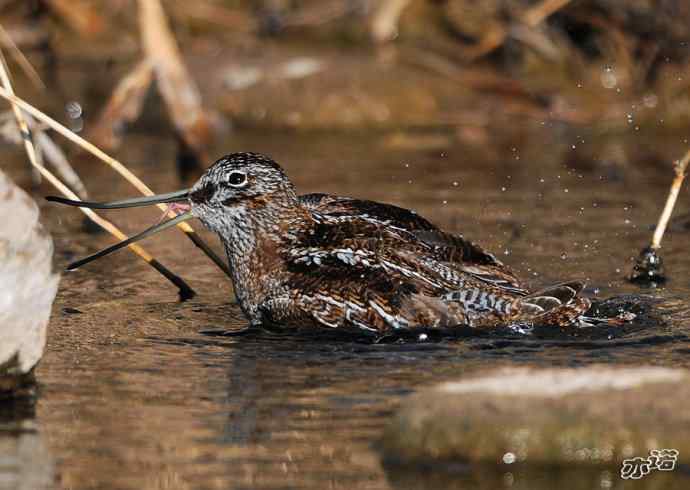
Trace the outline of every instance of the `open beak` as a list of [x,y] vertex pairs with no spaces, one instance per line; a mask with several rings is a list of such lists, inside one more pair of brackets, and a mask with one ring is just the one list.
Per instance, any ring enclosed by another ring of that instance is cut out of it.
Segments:
[[145,206],[162,203],[182,202],[187,201],[190,193],[189,189],[150,196],[146,196],[115,201],[107,202],[94,202],[88,201],[72,200],[56,196],[47,196],[45,200],[49,201],[72,206],[96,209],[116,209]]
[[[176,192],[109,202],[95,202],[74,200],[53,196],[46,197],[47,201],[55,202],[72,206],[96,209],[115,209],[135,207],[164,203],[171,203],[184,202],[188,200],[189,190],[183,190]],[[154,234],[176,225],[194,217],[190,209],[185,212],[175,217],[150,227],[142,232],[89,256],[72,263],[65,269],[68,271],[72,271],[86,264]]]

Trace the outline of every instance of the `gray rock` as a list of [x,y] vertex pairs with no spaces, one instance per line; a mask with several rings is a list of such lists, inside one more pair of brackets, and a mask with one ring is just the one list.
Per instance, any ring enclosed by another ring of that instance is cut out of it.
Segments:
[[52,305],[60,277],[52,272],[53,245],[49,234],[45,232],[38,220],[39,212],[35,202],[0,171],[0,268],[0,392],[12,390],[25,375],[30,372],[41,358],[46,340],[46,330]]
[[416,394],[407,399],[385,430],[382,446],[387,460],[398,462],[456,462],[489,463],[507,466],[514,463],[527,463],[537,465],[555,465],[590,464],[620,467],[624,458],[647,457],[650,450],[671,448],[679,451],[678,461],[687,463],[690,459],[690,374],[685,370],[656,367],[625,367],[593,366],[579,369],[548,369],[508,368],[456,382],[449,382]]

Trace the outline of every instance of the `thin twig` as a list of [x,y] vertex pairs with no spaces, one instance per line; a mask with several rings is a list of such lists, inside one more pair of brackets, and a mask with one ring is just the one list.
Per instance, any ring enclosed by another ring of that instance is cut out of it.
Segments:
[[[78,201],[79,197],[43,166],[38,163],[36,150],[34,146],[28,124],[25,118],[17,104],[11,103],[12,107],[24,144],[25,149],[30,162],[41,174],[45,178],[65,196]],[[181,297],[189,298],[195,295],[193,289],[181,278],[173,273],[161,264],[138,244],[129,244],[130,249],[174,284],[179,289]],[[80,208],[81,211],[95,223],[113,235],[121,241],[128,237],[114,225],[87,208]],[[4,56],[0,50],[0,80],[6,92],[13,95],[13,90],[8,73]]]
[[151,65],[154,71],[157,87],[168,111],[169,117],[179,135],[199,159],[206,159],[205,150],[211,137],[212,121],[211,114],[203,107],[201,93],[183,60],[179,46],[173,34],[167,17],[160,0],[139,0],[139,20],[142,50],[146,59]]
[[380,3],[375,13],[372,18],[370,25],[370,31],[373,38],[376,42],[383,42],[393,40],[398,32],[398,26],[401,15],[410,2],[410,0],[387,0]]
[[[474,60],[488,54],[503,45],[510,34],[510,30],[503,27],[498,27],[489,30],[474,48],[466,49],[465,56],[470,60]],[[550,16],[570,3],[573,0],[543,0],[542,2],[528,9],[521,15],[519,20],[528,27],[534,28]]]
[[46,90],[46,86],[33,66],[19,48],[5,28],[0,23],[0,42],[9,48],[10,52],[17,63],[36,87],[42,90]]
[[535,27],[544,20],[564,7],[572,0],[544,0],[543,2],[527,10],[522,16],[522,21],[530,27]]
[[686,174],[685,173],[690,162],[690,149],[683,158],[675,163],[674,168],[676,175],[672,183],[667,200],[654,232],[651,245],[652,248],[657,250],[661,247],[661,242],[669,221]]
[[[22,99],[4,89],[0,88],[0,96],[15,104],[35,118],[42,121],[51,128],[82,148],[96,156],[114,169],[143,194],[148,196],[154,195],[153,191],[121,163],[108,155],[97,147],[64,126]],[[183,222],[177,225],[197,247],[199,247],[227,276],[232,277],[229,268],[219,256],[203,241],[189,224]],[[168,211],[168,207],[164,204],[157,204],[162,211]],[[174,216],[171,211],[170,216]]]

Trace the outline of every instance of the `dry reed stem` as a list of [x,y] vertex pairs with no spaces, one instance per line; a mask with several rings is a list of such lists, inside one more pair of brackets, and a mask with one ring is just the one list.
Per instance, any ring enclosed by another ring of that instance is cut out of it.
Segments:
[[92,1],[84,0],[45,0],[52,12],[67,24],[71,28],[80,35],[86,37],[96,35],[104,30],[106,23],[104,18]]
[[[78,135],[22,99],[4,89],[0,88],[0,96],[15,104],[38,120],[42,121],[55,131],[106,163],[122,176],[143,194],[149,196],[154,195],[153,191],[147,186],[120,162],[111,157],[94,145]],[[220,257],[200,238],[188,223],[182,222],[177,225],[188,237],[198,247],[227,275],[231,277],[230,270]],[[175,216],[164,203],[156,205],[162,210],[168,212],[171,217]]]
[[411,0],[385,0],[379,4],[375,13],[372,18],[370,26],[371,35],[376,42],[385,42],[394,39],[397,34],[399,21],[402,14],[405,9],[409,4]]
[[158,89],[165,103],[170,118],[178,133],[191,148],[199,155],[203,154],[206,144],[210,140],[211,128],[211,120],[207,111],[203,108],[201,93],[184,62],[177,42],[172,32],[166,15],[160,0],[139,0],[139,22],[142,48],[146,59],[151,65],[155,74]]
[[522,21],[530,27],[535,27],[544,20],[564,7],[572,0],[545,0],[534,7],[528,9],[522,17]]
[[118,147],[122,142],[122,132],[115,129],[134,121],[140,116],[146,96],[154,80],[153,64],[147,59],[140,62],[118,82],[105,107],[102,111],[95,126],[89,132],[90,138],[97,144],[111,150]]
[[[543,0],[542,2],[526,10],[520,17],[521,22],[533,29],[550,16],[570,3],[573,0]],[[472,61],[486,55],[500,47],[507,40],[509,33],[509,29],[499,27],[490,30],[480,41],[477,46],[465,51],[465,57]]]
[[661,242],[669,221],[685,177],[687,168],[690,161],[690,149],[683,158],[675,163],[674,168],[676,176],[673,181],[663,210],[658,221],[652,240],[651,247],[657,251],[661,246]]
[[[38,162],[36,150],[33,143],[27,122],[18,104],[11,102],[12,107],[24,144],[27,155],[33,167],[60,192],[68,199],[79,200],[79,196],[70,189]],[[181,297],[191,297],[195,294],[192,288],[182,279],[166,268],[138,244],[129,244],[129,248],[174,284],[180,291]],[[89,208],[79,208],[88,218],[120,240],[124,240],[128,237],[113,224],[98,215]],[[4,56],[0,50],[0,80],[6,92],[13,95],[13,88],[8,73]]]
[[33,66],[18,47],[4,27],[0,23],[0,42],[7,47],[17,63],[22,69],[34,85],[41,90],[45,90],[46,86]]

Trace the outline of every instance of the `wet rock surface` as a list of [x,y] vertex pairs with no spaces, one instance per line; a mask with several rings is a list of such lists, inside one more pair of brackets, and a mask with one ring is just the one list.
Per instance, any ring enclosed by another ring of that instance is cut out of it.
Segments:
[[33,368],[41,358],[46,341],[46,331],[52,304],[56,294],[59,276],[52,272],[53,247],[51,238],[44,230],[38,220],[39,212],[35,202],[0,171],[0,218],[3,224],[0,228],[0,282],[3,286],[0,291],[0,394],[13,391],[26,383]]
[[447,382],[414,395],[404,402],[384,433],[383,448],[388,460],[396,462],[464,462],[506,465],[526,463],[530,465],[567,465],[578,464],[620,467],[624,458],[648,457],[650,450],[672,448],[679,451],[679,461],[686,462],[690,453],[690,442],[684,432],[690,422],[690,403],[689,372],[685,370],[656,367],[616,367],[596,366],[577,369],[567,368],[555,369],[509,368],[455,382]]

